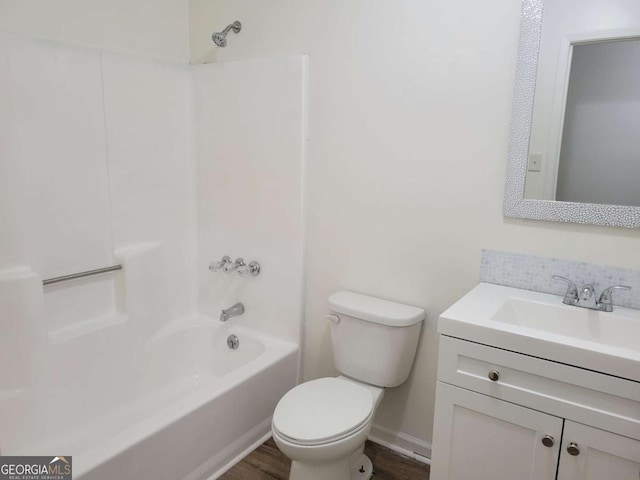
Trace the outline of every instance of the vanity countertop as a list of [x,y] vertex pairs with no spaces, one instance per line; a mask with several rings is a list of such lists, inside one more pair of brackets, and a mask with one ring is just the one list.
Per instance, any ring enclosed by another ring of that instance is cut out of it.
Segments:
[[614,311],[610,313],[564,305],[560,296],[486,283],[481,283],[441,314],[438,324],[438,333],[445,335],[537,357],[583,368],[640,382],[640,310],[614,306]]

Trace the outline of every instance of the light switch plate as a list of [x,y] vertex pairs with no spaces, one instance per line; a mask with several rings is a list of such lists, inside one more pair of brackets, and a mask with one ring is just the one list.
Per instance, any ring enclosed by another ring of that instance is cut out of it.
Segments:
[[535,172],[540,172],[542,167],[543,155],[538,153],[530,153],[529,156],[528,167],[528,171]]

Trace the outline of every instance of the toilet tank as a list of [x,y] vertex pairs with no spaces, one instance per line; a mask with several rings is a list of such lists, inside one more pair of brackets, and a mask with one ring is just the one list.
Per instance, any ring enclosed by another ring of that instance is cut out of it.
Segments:
[[395,387],[405,382],[409,374],[416,352],[422,322],[425,316],[424,309],[347,291],[340,291],[329,296],[329,307],[332,313],[328,317],[331,321],[331,334],[335,367],[343,374],[357,380],[381,387]]

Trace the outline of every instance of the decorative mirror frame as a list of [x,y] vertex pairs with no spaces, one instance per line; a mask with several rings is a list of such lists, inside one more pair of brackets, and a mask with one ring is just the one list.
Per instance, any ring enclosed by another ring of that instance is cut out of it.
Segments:
[[631,228],[640,228],[640,207],[525,199],[525,184],[528,165],[528,152],[534,105],[538,58],[542,28],[544,0],[523,0],[520,37],[517,64],[507,165],[503,213],[508,217]]

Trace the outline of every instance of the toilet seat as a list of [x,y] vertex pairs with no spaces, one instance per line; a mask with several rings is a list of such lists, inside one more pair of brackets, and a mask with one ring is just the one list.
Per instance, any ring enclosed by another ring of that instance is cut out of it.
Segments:
[[284,395],[276,407],[272,423],[274,432],[290,443],[306,446],[321,445],[337,441],[352,435],[366,427],[374,413],[374,400],[372,392],[368,389],[354,383],[337,378],[322,378],[298,385]]

